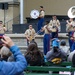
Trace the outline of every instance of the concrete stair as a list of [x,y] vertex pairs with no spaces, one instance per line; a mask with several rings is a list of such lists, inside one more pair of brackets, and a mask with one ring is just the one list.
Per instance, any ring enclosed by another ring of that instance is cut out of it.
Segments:
[[[24,34],[4,34],[6,35],[10,37],[11,37],[11,38],[14,42],[17,46],[18,45],[22,52],[23,54],[27,49],[27,42]],[[43,36],[45,35],[36,35],[35,40],[37,43],[39,49],[43,52]],[[64,39],[66,42],[68,47],[69,44],[68,43],[68,36],[67,38],[66,33],[59,33],[59,38],[60,40]]]

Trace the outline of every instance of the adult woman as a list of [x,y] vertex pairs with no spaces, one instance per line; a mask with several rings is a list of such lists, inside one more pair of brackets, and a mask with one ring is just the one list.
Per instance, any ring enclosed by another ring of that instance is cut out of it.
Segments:
[[28,47],[27,52],[26,51],[25,56],[29,65],[33,66],[37,66],[35,65],[39,66],[43,64],[43,55],[42,54],[38,49],[37,45],[34,43],[30,43]]

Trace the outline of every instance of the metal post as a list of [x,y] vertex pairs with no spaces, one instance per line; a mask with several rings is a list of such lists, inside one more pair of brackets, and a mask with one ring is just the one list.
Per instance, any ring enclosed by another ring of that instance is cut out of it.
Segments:
[[23,0],[20,0],[20,24],[23,24],[23,20],[24,22],[23,18],[24,14],[23,13],[24,9],[23,8]]
[[5,11],[5,7],[4,10],[4,26],[5,24],[5,16],[6,18]]

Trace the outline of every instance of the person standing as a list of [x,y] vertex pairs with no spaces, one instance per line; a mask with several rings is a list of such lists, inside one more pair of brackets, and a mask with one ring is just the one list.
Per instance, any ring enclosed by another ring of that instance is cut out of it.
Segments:
[[50,35],[52,27],[51,29],[51,26],[49,25],[49,21],[46,21],[46,25],[43,27],[41,31],[44,31],[45,34],[44,35],[43,41],[44,45],[44,55],[46,55],[46,54],[50,49],[50,41],[51,35]]
[[5,28],[2,23],[4,22],[0,21],[0,34],[4,34],[7,29],[6,30],[6,26]]
[[72,43],[71,52],[75,50],[75,27],[74,25],[73,29],[71,38],[70,38],[72,42],[71,45]]
[[25,70],[27,66],[27,62],[25,58],[22,54],[19,49],[14,43],[11,39],[10,37],[3,35],[3,39],[0,40],[5,44],[2,44],[10,49],[10,50],[13,54],[15,61],[12,62],[0,61],[0,75],[21,75],[21,73]]
[[0,21],[0,49],[2,47],[2,43],[1,39],[5,33],[5,31],[7,31],[6,27],[4,27],[2,23],[4,22]]
[[38,18],[39,18],[38,25],[38,32],[41,28],[42,27],[43,27],[44,20],[45,12],[43,6],[40,6],[40,14]]
[[73,27],[75,26],[75,22],[74,22],[73,18],[70,18],[70,19],[65,22],[67,22],[66,27],[66,31],[68,32],[69,40],[68,38],[69,41],[70,51],[72,51],[72,47],[73,41],[71,38],[73,34],[73,30],[74,28]]
[[35,41],[35,29],[31,26],[33,25],[29,25],[29,30],[28,28],[25,32],[25,36],[27,40],[27,44],[28,46],[30,42]]
[[60,32],[60,23],[56,16],[57,15],[53,15],[52,17],[52,21],[51,19],[49,24],[52,26],[52,29],[56,29],[56,31],[53,31],[52,34],[52,38],[58,38],[58,32]]

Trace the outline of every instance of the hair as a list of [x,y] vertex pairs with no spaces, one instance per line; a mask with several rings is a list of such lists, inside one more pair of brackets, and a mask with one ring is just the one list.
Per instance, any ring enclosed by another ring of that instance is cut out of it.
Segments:
[[8,48],[4,46],[1,48],[1,57],[3,58],[7,58],[12,55],[12,54]]
[[3,23],[3,21],[0,21],[0,23]]
[[43,8],[43,6],[40,6],[40,8]]
[[49,24],[49,21],[46,21],[46,24]]
[[67,45],[66,44],[65,40],[61,40],[61,41],[60,45],[63,46]]
[[36,61],[38,59],[38,55],[41,59],[43,57],[42,54],[38,49],[37,45],[34,43],[30,43],[32,44],[29,44],[27,51],[25,54],[25,56],[28,55],[30,56],[32,61]]

